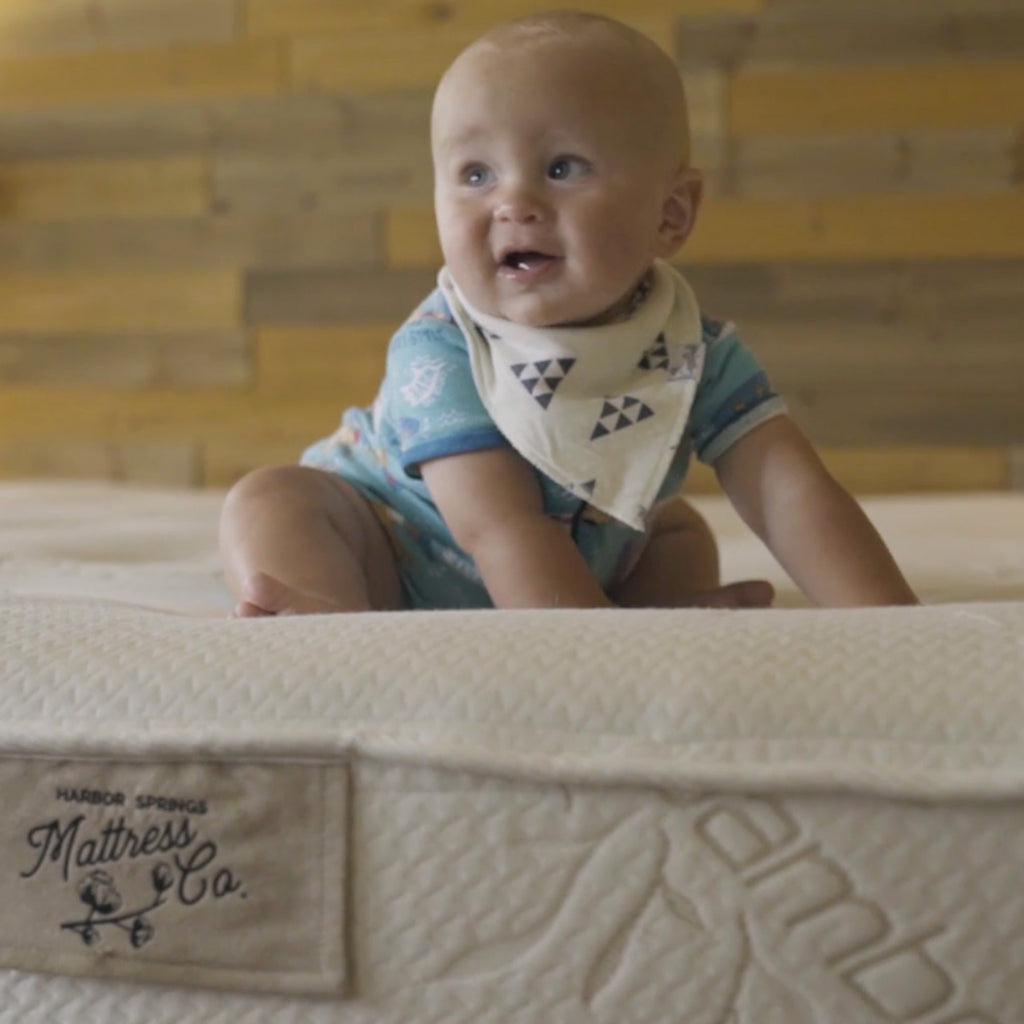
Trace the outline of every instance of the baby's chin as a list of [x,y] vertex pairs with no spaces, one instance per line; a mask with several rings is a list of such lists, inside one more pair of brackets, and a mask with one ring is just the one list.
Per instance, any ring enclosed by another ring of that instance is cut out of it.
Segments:
[[471,306],[479,312],[520,326],[537,329],[595,326],[616,319],[620,303],[616,301],[610,305],[577,297],[574,301],[571,297],[560,298],[527,291],[514,295],[502,295],[498,292],[464,286],[456,279],[459,288]]
[[531,305],[527,303],[505,303],[502,310],[493,314],[515,324],[535,329],[576,328],[597,326],[615,319],[615,307],[610,308],[603,305],[574,307],[565,305],[553,306],[542,304]]

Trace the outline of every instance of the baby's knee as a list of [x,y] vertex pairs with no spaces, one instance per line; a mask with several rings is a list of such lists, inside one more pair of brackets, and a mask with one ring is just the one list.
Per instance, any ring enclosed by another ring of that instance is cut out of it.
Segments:
[[224,517],[245,516],[254,506],[277,505],[290,505],[301,502],[310,489],[310,481],[306,478],[310,471],[302,467],[294,465],[278,465],[257,468],[239,479],[229,490],[225,498],[223,512]]
[[651,528],[651,534],[665,534],[669,533],[690,534],[695,541],[712,545],[716,543],[711,529],[706,520],[696,508],[681,497],[675,497],[661,504],[655,509]]

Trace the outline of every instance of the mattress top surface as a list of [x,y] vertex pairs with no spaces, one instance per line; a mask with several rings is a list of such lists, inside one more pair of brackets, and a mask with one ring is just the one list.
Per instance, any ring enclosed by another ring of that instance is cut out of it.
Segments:
[[869,500],[866,508],[927,604],[921,608],[830,611],[801,608],[792,587],[723,502],[700,502],[721,542],[724,577],[765,576],[777,583],[782,611],[448,612],[233,620],[214,548],[220,494],[137,489],[101,484],[25,484],[0,485],[0,747],[9,752],[131,755],[140,749],[245,756],[256,750],[279,758],[327,758],[352,753],[511,774],[564,779],[808,788],[856,788],[909,795],[1019,796],[1024,779],[1024,495]]

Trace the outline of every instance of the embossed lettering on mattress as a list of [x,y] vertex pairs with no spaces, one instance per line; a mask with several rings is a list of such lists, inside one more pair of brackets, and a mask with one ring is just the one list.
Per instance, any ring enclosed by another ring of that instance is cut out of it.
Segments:
[[123,763],[12,758],[0,761],[0,803],[5,811],[0,836],[0,902],[4,907],[5,930],[0,939],[0,966],[204,986],[295,993],[338,993],[345,987],[343,920],[346,779],[344,766],[240,763]]
[[[974,1009],[958,1009],[958,985],[951,971],[928,946],[946,930],[941,922],[901,937],[891,912],[867,892],[862,892],[834,854],[804,834],[796,818],[778,801],[766,799],[713,799],[694,824],[696,834],[734,873],[744,892],[744,902],[756,908],[744,923],[748,936],[753,927],[750,917],[773,918],[769,926],[785,937],[810,929],[817,931],[814,944],[821,967],[843,982],[878,1019],[899,1024],[1003,1024],[998,1019]],[[747,956],[757,955],[750,942]]]

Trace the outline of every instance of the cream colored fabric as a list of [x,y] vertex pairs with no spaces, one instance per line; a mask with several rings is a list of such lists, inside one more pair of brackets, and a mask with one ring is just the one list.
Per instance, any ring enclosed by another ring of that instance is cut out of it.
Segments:
[[611,516],[641,531],[680,443],[702,371],[704,355],[699,307],[691,288],[675,269],[660,260],[654,265],[652,288],[636,312],[626,320],[591,328],[532,328],[481,313],[469,304],[445,268],[439,275],[439,285],[467,342],[475,384],[486,409],[513,447],[536,467],[570,491]]
[[[784,1024],[1018,1024],[1024,994],[1019,952],[1024,926],[1024,513],[1022,496],[876,500],[866,506],[922,593],[952,602],[911,609],[642,612],[476,612],[230,621],[213,550],[219,497],[85,485],[0,485],[0,778],[6,814],[0,824],[0,945],[19,970],[0,970],[1,1024],[237,1024],[444,1024],[521,1021]],[[77,857],[122,805],[57,796],[57,787],[208,802],[206,812],[146,803],[142,823],[193,821],[179,855],[214,841],[224,899],[158,910],[138,937],[106,924],[103,945],[88,948],[72,927],[103,896],[93,870],[106,870],[129,912],[151,891],[166,850],[99,864],[97,846]],[[761,556],[723,505],[705,502],[731,576],[759,570]],[[50,820],[84,814],[65,882],[61,857],[32,871]]]

